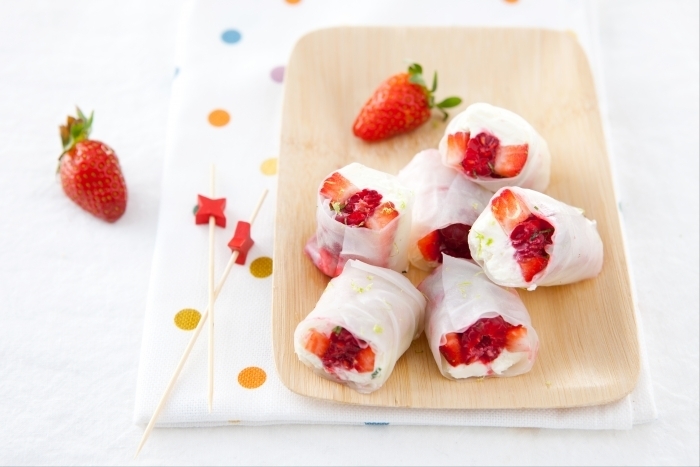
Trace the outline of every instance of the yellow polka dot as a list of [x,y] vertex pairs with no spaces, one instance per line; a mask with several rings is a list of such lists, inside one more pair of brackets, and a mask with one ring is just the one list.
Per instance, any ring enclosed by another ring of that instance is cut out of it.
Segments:
[[208,119],[210,124],[216,127],[220,127],[224,126],[229,123],[230,119],[230,115],[227,111],[220,109],[216,109],[209,114]]
[[508,3],[516,3],[519,1],[517,0],[504,0]]
[[250,271],[253,276],[257,278],[264,278],[269,276],[272,274],[273,262],[271,258],[267,257],[261,257],[256,259],[251,263],[250,267]]
[[261,172],[265,175],[271,176],[277,174],[277,158],[269,158],[262,162],[260,168]]
[[301,0],[285,0],[286,3],[291,4],[296,4],[300,3]]
[[197,310],[193,309],[186,308],[181,310],[175,315],[174,320],[176,326],[181,329],[187,331],[194,330],[197,326],[201,318],[201,314]]
[[248,389],[253,389],[257,388],[261,386],[265,383],[266,379],[266,375],[265,371],[258,367],[247,367],[240,372],[238,376],[238,381],[241,386]]

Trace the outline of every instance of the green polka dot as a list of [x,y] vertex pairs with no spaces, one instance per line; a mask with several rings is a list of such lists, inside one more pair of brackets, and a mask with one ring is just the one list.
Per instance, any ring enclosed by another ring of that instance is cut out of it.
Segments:
[[272,258],[266,257],[261,257],[254,260],[250,265],[250,271],[253,276],[257,278],[264,278],[270,276],[272,273],[273,266],[273,262]]

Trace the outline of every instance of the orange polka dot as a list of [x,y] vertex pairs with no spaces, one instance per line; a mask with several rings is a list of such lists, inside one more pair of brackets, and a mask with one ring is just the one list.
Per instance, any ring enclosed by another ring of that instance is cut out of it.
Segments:
[[301,0],[285,0],[285,2],[291,5],[297,4],[300,3]]
[[210,124],[216,127],[220,127],[224,126],[229,123],[230,119],[230,115],[227,111],[220,109],[216,109],[211,112],[208,117],[208,120]]
[[238,381],[241,386],[248,389],[253,389],[257,388],[261,386],[265,383],[266,379],[266,375],[265,371],[258,367],[247,367],[240,372],[238,376]]
[[519,1],[517,0],[504,0],[508,3],[516,3]]
[[174,319],[175,325],[179,328],[183,330],[189,331],[194,330],[197,326],[201,318],[201,313],[194,309],[187,308],[181,310],[175,315]]
[[273,262],[272,258],[266,257],[261,257],[256,259],[251,263],[250,267],[250,271],[253,276],[257,278],[264,278],[269,276],[272,274],[273,266]]
[[271,176],[277,174],[277,162],[278,162],[277,158],[269,158],[262,162],[260,168],[261,172],[265,175]]

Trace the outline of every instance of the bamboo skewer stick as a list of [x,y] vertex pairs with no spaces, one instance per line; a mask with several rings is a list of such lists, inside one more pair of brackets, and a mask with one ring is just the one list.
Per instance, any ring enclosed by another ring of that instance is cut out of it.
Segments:
[[[151,433],[155,425],[157,419],[171,393],[180,374],[202,329],[204,324],[209,316],[209,309],[207,308],[204,312],[171,378],[145,430],[134,457],[136,458],[145,444]],[[221,278],[214,291],[214,301],[218,296],[239,254],[239,251],[234,251],[231,256],[225,268]],[[265,189],[262,194],[250,218],[249,224],[253,224],[269,190]]]
[[[215,279],[214,249],[215,231],[216,226],[214,216],[209,216],[209,258],[208,291],[208,305],[209,321],[208,332],[209,336],[208,359],[208,404],[209,414],[212,410],[214,385],[214,315],[215,287],[214,283]],[[215,199],[215,167],[212,163],[210,173],[210,195],[211,199]]]

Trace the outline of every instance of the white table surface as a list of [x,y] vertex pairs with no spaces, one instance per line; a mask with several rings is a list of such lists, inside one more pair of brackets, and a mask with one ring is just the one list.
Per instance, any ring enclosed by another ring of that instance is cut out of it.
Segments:
[[[595,431],[441,427],[292,426],[156,429],[138,461],[131,458],[143,430],[132,424],[137,366],[158,210],[168,107],[180,3],[172,0],[70,1],[0,1],[0,254],[0,398],[0,464],[370,464],[699,465],[698,338],[699,90],[698,1],[604,1],[598,6],[602,65],[615,181],[625,225],[632,272],[645,333],[659,420],[627,431]],[[95,137],[109,143],[119,155],[130,192],[129,209],[120,221],[110,226],[85,214],[66,199],[54,174],[60,148],[57,127],[74,105],[96,110]]]

